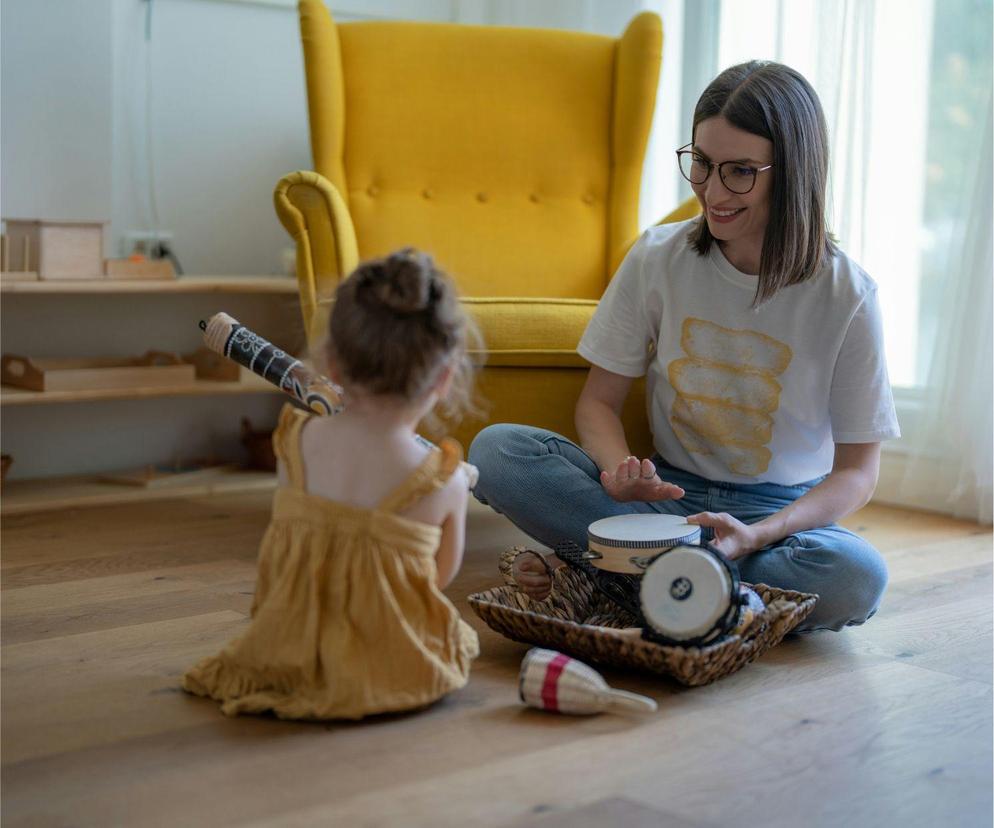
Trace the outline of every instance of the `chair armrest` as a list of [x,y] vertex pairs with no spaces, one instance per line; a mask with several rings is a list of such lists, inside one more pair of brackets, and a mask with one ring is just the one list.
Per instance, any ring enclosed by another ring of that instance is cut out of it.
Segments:
[[680,222],[694,217],[701,214],[701,209],[700,204],[696,196],[691,196],[655,224],[659,225]]
[[[700,214],[701,210],[699,202],[695,196],[691,196],[656,223],[656,226],[671,223],[680,222],[694,217]],[[629,240],[622,250],[622,258],[626,255],[637,240],[637,238]]]
[[311,171],[297,171],[281,178],[274,191],[274,205],[280,221],[296,243],[296,268],[302,315],[309,344],[315,345],[322,334],[325,320],[320,317],[320,300],[329,298],[339,281],[353,271],[358,264],[358,250],[354,227],[345,200],[332,183],[318,173]]

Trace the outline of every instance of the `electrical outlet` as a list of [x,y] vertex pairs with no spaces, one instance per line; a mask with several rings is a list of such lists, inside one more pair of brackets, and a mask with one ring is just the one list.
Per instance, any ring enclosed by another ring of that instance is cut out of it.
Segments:
[[171,247],[173,235],[170,231],[161,231],[159,232],[135,232],[127,234],[125,241],[125,248],[124,255],[140,254],[148,258],[158,258],[158,244],[166,243]]

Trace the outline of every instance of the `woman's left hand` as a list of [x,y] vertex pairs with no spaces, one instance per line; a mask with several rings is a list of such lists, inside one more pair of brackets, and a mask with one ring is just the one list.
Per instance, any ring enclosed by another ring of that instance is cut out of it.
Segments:
[[757,550],[761,545],[758,541],[756,530],[727,513],[703,512],[686,517],[687,522],[693,524],[713,529],[714,535],[711,545],[731,560],[739,559]]

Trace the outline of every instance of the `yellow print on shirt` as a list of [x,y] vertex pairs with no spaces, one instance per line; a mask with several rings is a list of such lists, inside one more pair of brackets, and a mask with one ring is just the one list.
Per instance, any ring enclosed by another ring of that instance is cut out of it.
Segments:
[[779,406],[782,388],[776,378],[787,368],[793,356],[788,345],[756,331],[728,329],[702,319],[686,318],[682,327],[681,345],[686,356],[672,361],[668,367],[669,381],[677,393],[669,417],[677,439],[689,453],[716,455],[732,472],[745,476],[756,476],[768,470],[771,455],[767,447],[772,437],[773,414]]

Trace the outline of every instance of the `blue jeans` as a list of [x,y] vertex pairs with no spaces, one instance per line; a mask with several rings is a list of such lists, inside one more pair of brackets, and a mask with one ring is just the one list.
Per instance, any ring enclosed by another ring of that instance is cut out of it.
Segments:
[[[670,466],[658,456],[653,458],[661,478],[686,490],[683,499],[655,502],[617,502],[606,493],[599,480],[599,468],[581,447],[554,432],[522,425],[500,424],[487,427],[473,440],[468,458],[481,472],[473,495],[482,503],[503,514],[533,539],[550,548],[562,540],[570,540],[586,548],[588,525],[596,519],[628,513],[660,513],[688,515],[703,511],[726,512],[745,523],[754,523],[784,508],[821,481],[817,480],[795,486],[714,482]],[[876,612],[887,582],[887,567],[878,551],[853,533],[835,524],[794,534],[736,561],[743,581],[820,595],[813,613],[795,631],[800,632],[862,624]],[[703,540],[710,540],[710,529],[703,529]]]

